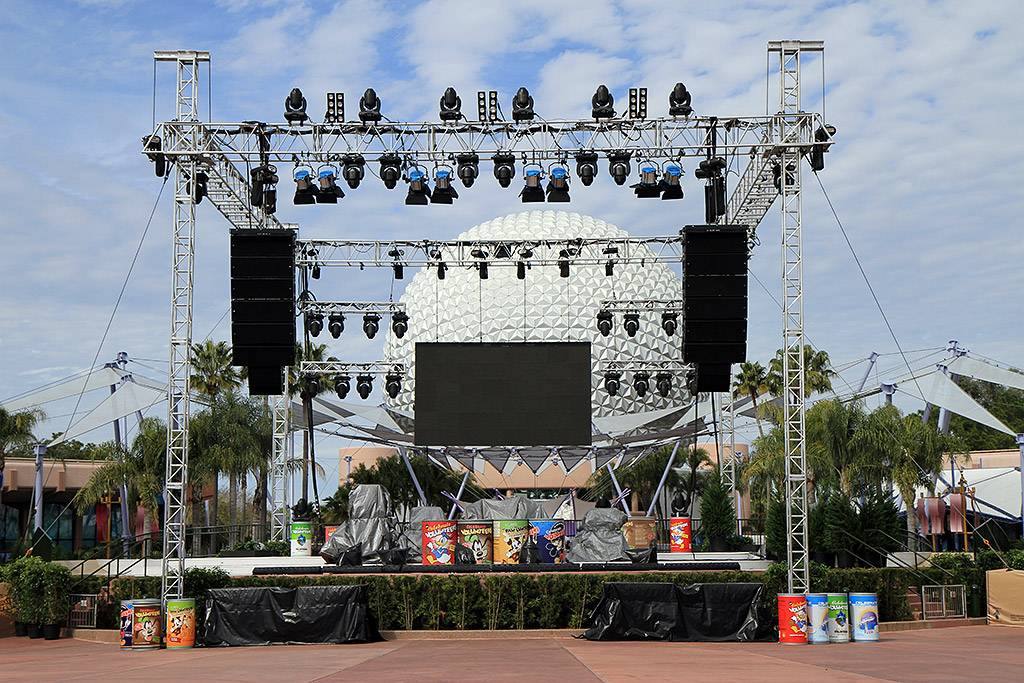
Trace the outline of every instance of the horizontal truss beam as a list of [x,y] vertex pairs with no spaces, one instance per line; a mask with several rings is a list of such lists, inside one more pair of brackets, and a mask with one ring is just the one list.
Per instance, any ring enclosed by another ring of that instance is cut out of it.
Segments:
[[356,302],[330,301],[321,301],[305,299],[297,301],[297,307],[300,313],[307,313],[314,314],[319,313],[324,314],[354,312],[363,313],[392,314],[405,311],[406,307],[404,303],[391,301],[387,302],[372,302],[368,301]]
[[385,361],[375,361],[363,363],[354,363],[331,360],[323,361],[303,361],[300,366],[300,374],[323,374],[327,375],[356,373],[360,374],[381,375],[394,373],[404,375],[406,371],[405,365],[399,362]]
[[669,372],[675,374],[684,374],[692,368],[692,364],[687,363],[677,360],[633,361],[628,360],[624,361],[611,360],[613,361],[603,361],[600,366],[602,373],[609,372]]
[[631,312],[643,310],[654,310],[672,312],[678,312],[682,310],[683,301],[679,299],[658,300],[652,299],[635,300],[617,299],[612,300],[602,300],[600,306],[601,310],[612,312]]

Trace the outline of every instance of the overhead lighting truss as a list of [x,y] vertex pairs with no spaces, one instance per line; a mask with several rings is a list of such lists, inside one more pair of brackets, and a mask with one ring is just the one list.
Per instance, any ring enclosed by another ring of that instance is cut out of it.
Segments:
[[603,374],[611,372],[620,373],[630,373],[645,372],[653,376],[658,373],[669,373],[682,376],[692,368],[692,364],[686,363],[679,360],[666,359],[666,360],[641,361],[637,360],[610,360],[601,362],[599,372]]
[[381,315],[390,315],[400,312],[405,312],[406,308],[404,303],[391,301],[321,301],[305,299],[297,301],[297,308],[300,313],[328,315],[335,313],[375,313]]
[[606,310],[610,312],[630,312],[642,310],[653,310],[679,313],[682,311],[683,301],[679,299],[607,299],[600,302],[600,310]]
[[397,374],[405,377],[406,369],[405,364],[391,361],[375,361],[359,363],[353,362],[344,362],[336,360],[326,360],[322,361],[302,361],[299,368],[300,374],[318,374],[327,375],[350,374],[382,375]]

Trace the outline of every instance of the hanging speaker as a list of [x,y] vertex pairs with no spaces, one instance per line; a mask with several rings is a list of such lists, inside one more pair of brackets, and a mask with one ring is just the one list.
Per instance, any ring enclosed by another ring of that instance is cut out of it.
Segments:
[[720,384],[721,366],[725,365],[726,386],[724,390],[728,388],[728,365],[746,360],[747,318],[747,272],[748,248],[747,233],[744,226],[706,225],[702,226],[686,226],[683,230],[683,277],[684,283],[682,332],[684,362],[715,366],[714,370],[706,369],[704,375],[715,378],[715,384]]

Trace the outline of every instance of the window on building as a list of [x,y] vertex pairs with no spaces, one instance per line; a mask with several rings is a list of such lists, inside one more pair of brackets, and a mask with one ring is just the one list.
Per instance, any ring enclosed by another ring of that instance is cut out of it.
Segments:
[[11,552],[19,540],[20,522],[20,509],[0,503],[0,552]]
[[72,508],[63,503],[45,503],[43,514],[44,518],[43,527],[47,532],[55,548],[59,548],[64,554],[69,555],[73,552],[73,541],[74,518]]

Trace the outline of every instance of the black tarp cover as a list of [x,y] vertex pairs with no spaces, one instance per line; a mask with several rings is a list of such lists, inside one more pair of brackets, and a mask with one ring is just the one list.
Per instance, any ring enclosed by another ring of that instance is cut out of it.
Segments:
[[696,584],[684,587],[669,583],[639,582],[609,582],[604,585],[604,595],[592,614],[584,637],[590,640],[648,640],[716,642],[745,642],[773,639],[773,633],[759,606],[763,585],[758,583]]
[[203,641],[206,646],[231,646],[318,643],[350,643],[373,642],[381,639],[376,622],[368,607],[368,591],[365,585],[309,586],[288,589],[275,587],[210,589],[207,594],[205,627]]

